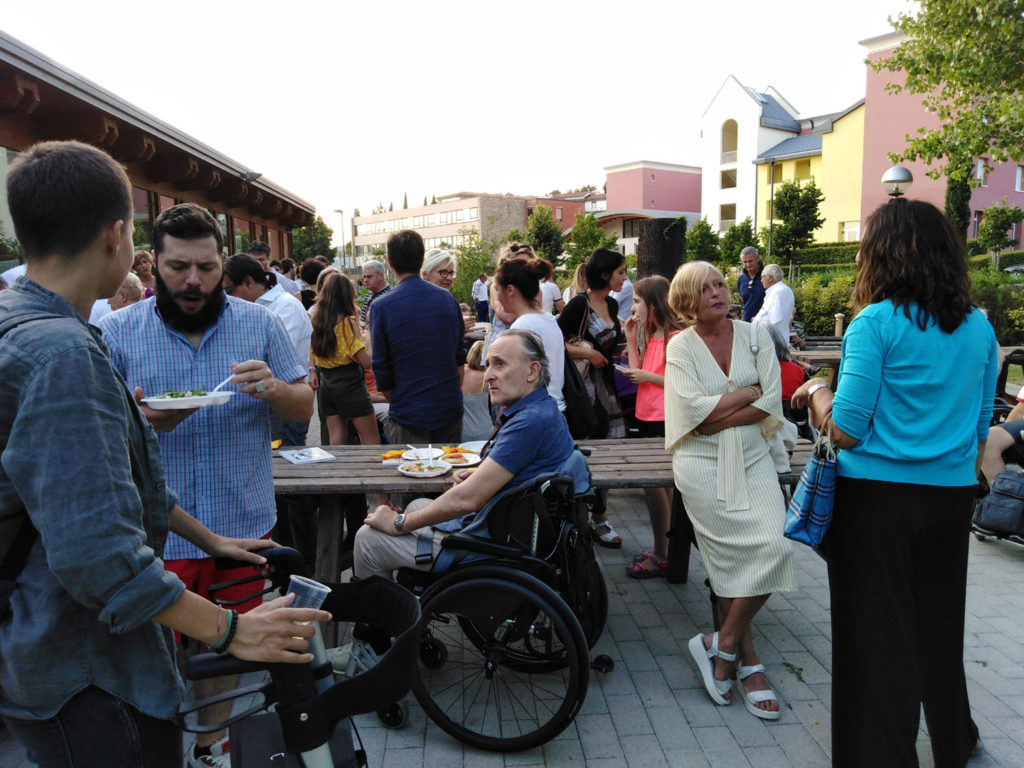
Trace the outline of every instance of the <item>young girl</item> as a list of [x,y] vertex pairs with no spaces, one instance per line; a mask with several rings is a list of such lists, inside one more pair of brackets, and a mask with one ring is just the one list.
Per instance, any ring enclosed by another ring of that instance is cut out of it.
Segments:
[[[665,347],[668,339],[683,328],[668,305],[669,280],[661,276],[653,276],[639,280],[634,287],[632,314],[625,324],[628,356],[630,368],[624,374],[638,385],[635,410],[635,416],[639,423],[641,437],[664,437],[664,393]],[[668,531],[672,488],[647,488],[645,494],[654,540],[653,550],[641,553],[626,570],[628,576],[640,579],[664,575],[667,569]]]
[[[346,421],[351,419],[363,445],[381,444],[377,421],[364,378],[364,369],[370,368],[371,360],[357,322],[352,284],[346,275],[336,272],[326,277],[319,291],[312,315],[310,384],[312,388],[320,393],[321,416],[326,422],[331,445],[344,445],[347,441]],[[377,494],[377,504],[387,504],[387,494]]]

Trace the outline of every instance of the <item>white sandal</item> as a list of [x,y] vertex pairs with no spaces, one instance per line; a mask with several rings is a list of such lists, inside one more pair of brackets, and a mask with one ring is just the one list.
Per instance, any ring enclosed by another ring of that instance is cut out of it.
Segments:
[[[745,678],[757,673],[764,673],[765,669],[764,664],[745,666],[741,664],[737,668],[738,688],[748,711],[756,717],[766,720],[778,720],[781,714],[781,702],[776,694],[770,687],[766,690],[746,692],[742,683]],[[780,709],[775,711],[764,710],[757,707],[756,704],[774,700],[779,702]]]
[[703,641],[704,635],[699,633],[688,641],[688,648],[701,674],[705,689],[712,701],[720,706],[731,704],[732,699],[724,696],[731,691],[732,684],[731,680],[718,680],[714,678],[714,667],[713,660],[716,656],[727,662],[735,662],[737,657],[736,653],[729,653],[722,651],[718,648],[718,631],[712,635],[711,648],[705,648]]

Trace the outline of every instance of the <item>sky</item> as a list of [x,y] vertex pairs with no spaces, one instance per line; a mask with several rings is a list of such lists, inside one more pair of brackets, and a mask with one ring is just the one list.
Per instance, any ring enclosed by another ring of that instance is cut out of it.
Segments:
[[789,0],[732,2],[567,0],[500,2],[493,0],[268,2],[264,0],[155,3],[121,0],[87,3],[52,0],[42,7],[24,0],[0,0],[0,29],[66,67],[257,172],[315,206],[340,243],[341,208],[347,223],[355,208],[367,215],[377,203],[418,206],[424,199],[460,191],[536,194],[604,183],[604,166],[643,160],[697,165],[700,117],[728,75],[757,90],[772,85],[804,116],[841,110],[864,96],[865,50],[858,41],[892,31],[887,18],[917,8],[907,0]]

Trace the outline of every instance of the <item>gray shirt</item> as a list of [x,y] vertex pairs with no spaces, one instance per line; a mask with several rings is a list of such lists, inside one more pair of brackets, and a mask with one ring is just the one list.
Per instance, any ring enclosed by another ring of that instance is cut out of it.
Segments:
[[185,588],[176,576],[164,570],[160,557],[168,531],[168,517],[177,497],[166,487],[157,439],[113,368],[101,337],[66,301],[25,277],[13,288],[0,294],[0,324],[17,315],[47,313],[56,317],[23,323],[0,337],[0,551],[4,551],[27,515],[39,533],[11,598],[11,612],[0,622],[0,713],[36,720],[52,717],[75,693],[95,685],[150,716],[171,719],[180,700],[180,681],[174,666],[172,633],[151,620],[179,599]]

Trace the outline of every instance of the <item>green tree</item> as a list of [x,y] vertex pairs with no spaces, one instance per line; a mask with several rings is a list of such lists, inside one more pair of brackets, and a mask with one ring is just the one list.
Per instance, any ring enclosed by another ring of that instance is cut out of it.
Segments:
[[889,23],[908,36],[889,56],[872,64],[876,71],[905,72],[905,84],[888,84],[890,93],[905,91],[923,96],[922,104],[939,119],[939,128],[920,128],[914,136],[907,136],[908,148],[889,156],[895,161],[919,159],[930,165],[939,160],[928,172],[934,179],[944,175],[961,181],[969,177],[973,158],[986,157],[995,162],[1024,160],[1024,57],[1018,55],[1024,34],[1024,17],[1021,0],[920,0],[917,15],[901,14]]
[[537,205],[528,223],[528,241],[537,255],[548,260],[554,265],[558,265],[561,259],[564,245],[564,240],[561,228],[555,220],[552,208],[544,205]]
[[747,217],[742,222],[732,225],[722,238],[721,243],[721,261],[730,265],[739,264],[739,255],[743,248],[757,245],[757,239],[754,233],[751,217]]
[[947,178],[947,183],[945,195],[945,212],[947,217],[960,236],[962,242],[966,244],[967,235],[971,214],[970,204],[971,190],[970,176],[957,174]]
[[687,261],[696,261],[701,260],[711,262],[719,261],[720,255],[720,243],[718,235],[714,233],[706,217],[694,223],[686,234],[685,251]]
[[493,275],[495,268],[496,256],[501,244],[495,240],[482,240],[479,231],[462,229],[459,234],[463,236],[463,244],[458,248],[457,261],[457,274],[452,286],[452,292],[458,300],[472,306],[472,286],[482,272]]
[[6,234],[2,222],[0,222],[0,256],[4,259],[17,259],[21,262],[22,252],[20,244],[16,237]]
[[408,202],[407,193],[403,193],[403,204],[402,208],[407,210],[408,206]]
[[318,255],[323,255],[333,258],[335,254],[334,250],[330,245],[333,234],[333,230],[327,225],[320,216],[316,216],[312,225],[296,229],[292,231],[293,253],[293,258],[298,264],[308,258]]
[[1002,202],[994,204],[985,210],[979,227],[978,238],[978,244],[992,255],[992,264],[995,269],[998,265],[998,251],[1017,245],[1019,239],[1010,237],[1008,230],[1014,225],[1024,220],[1024,212],[1016,206],[1008,204],[1007,197]]
[[592,252],[598,248],[604,247],[613,249],[617,248],[617,234],[606,235],[593,213],[583,214],[577,212],[565,249],[568,255],[563,266],[571,274],[579,264],[584,263]]
[[774,206],[775,221],[771,229],[771,255],[792,265],[796,251],[810,244],[812,240],[812,233],[821,226],[824,220],[819,213],[819,208],[824,196],[813,181],[803,186],[794,181],[786,181],[775,191]]
[[515,228],[508,231],[503,238],[503,243],[509,243],[516,242],[522,244],[529,243],[529,234],[517,228]]

